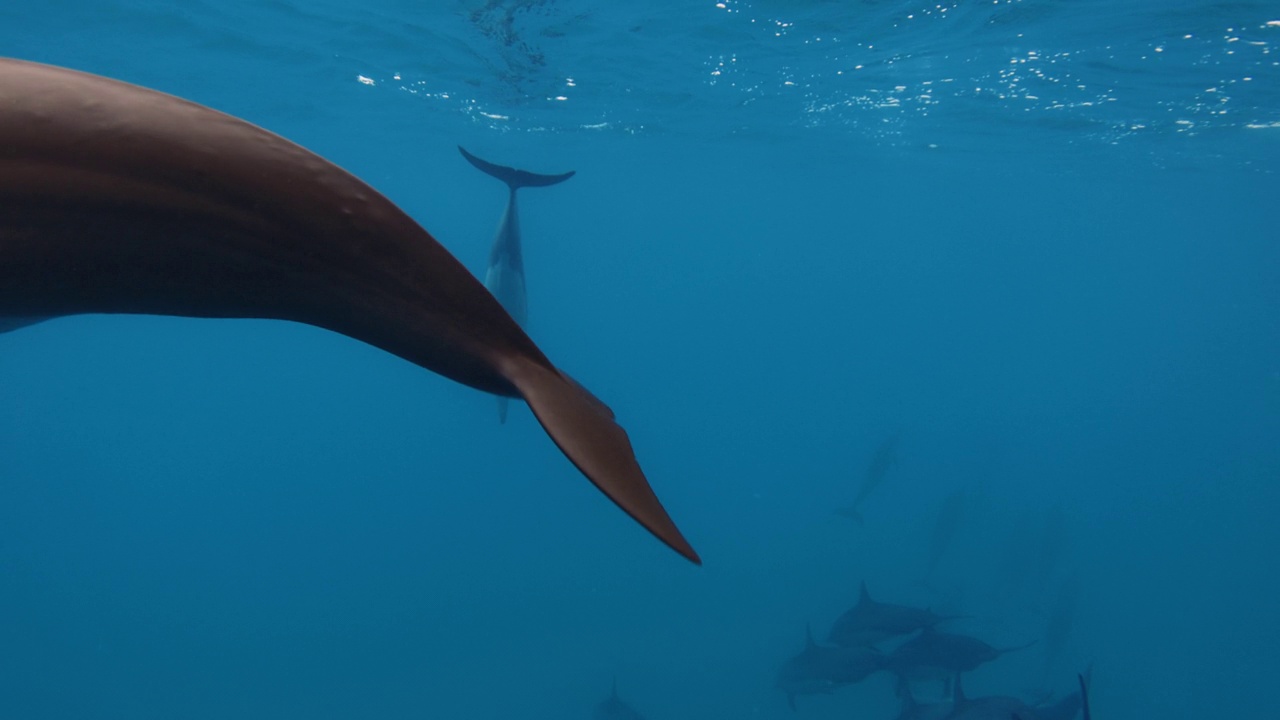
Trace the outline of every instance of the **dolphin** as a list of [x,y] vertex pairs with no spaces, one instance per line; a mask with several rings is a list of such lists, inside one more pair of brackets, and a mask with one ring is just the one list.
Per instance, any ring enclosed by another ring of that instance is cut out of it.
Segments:
[[542,426],[569,460],[616,504],[674,550],[695,563],[701,562],[648,485],[626,434],[603,403],[555,367],[481,283],[422,227],[378,192],[341,168],[293,143],[239,119],[172,96],[82,72],[11,59],[0,59],[0,318],[29,319],[92,313],[125,313],[199,317],[279,319],[309,324],[347,335],[475,389],[525,400]]
[[[538,174],[488,162],[476,156],[459,146],[459,150],[465,159],[478,169],[506,184],[509,190],[507,205],[501,219],[490,252],[484,284],[517,323],[524,327],[527,321],[526,285],[523,265],[521,237],[517,207],[517,190],[523,187],[545,187],[563,182],[574,175],[574,171],[553,175]],[[497,399],[500,424],[505,422],[508,408],[508,398],[499,395]]]
[[946,720],[1044,720],[1037,710],[1023,700],[1009,696],[987,696],[972,698],[966,697],[963,691],[959,674],[957,674],[954,683],[954,701],[953,710]]
[[1072,573],[1059,583],[1058,588],[1047,615],[1044,638],[1046,642],[1044,664],[1046,672],[1054,667],[1064,654],[1072,633],[1079,593],[1079,583],[1078,576]]
[[932,579],[939,563],[950,547],[963,519],[967,502],[967,490],[963,488],[945,497],[943,501],[931,532],[927,572],[926,578]]
[[899,435],[895,433],[878,447],[869,464],[863,481],[854,500],[850,506],[836,510],[837,514],[847,517],[862,525],[863,519],[860,508],[862,504],[873,491],[880,485],[890,469],[897,463],[897,447]]
[[[1067,694],[1054,702],[1036,706],[1034,711],[1040,720],[1074,720],[1084,708],[1082,692],[1078,691]],[[1088,719],[1086,710],[1086,720]]]
[[905,678],[899,677],[896,689],[896,693],[900,700],[900,711],[894,720],[945,720],[953,711],[953,705],[950,701],[921,703],[915,697],[908,682]]
[[936,677],[940,673],[945,673],[944,680],[957,673],[968,672],[1007,653],[1031,646],[1035,641],[1020,646],[1005,648],[996,648],[981,640],[965,635],[938,631],[932,625],[923,629],[920,634],[894,649],[888,660],[888,668],[899,675],[913,679]]
[[834,644],[847,647],[866,646],[918,631],[955,618],[936,614],[929,610],[876,601],[871,598],[865,580],[860,585],[860,596],[857,604],[837,618],[828,634],[828,641]]
[[834,647],[822,646],[815,643],[810,629],[806,627],[805,647],[801,652],[786,661],[779,670],[775,686],[786,694],[789,706],[795,711],[795,699],[797,695],[830,693],[842,686],[858,683],[870,675],[884,669],[885,657],[872,647]]
[[641,715],[619,697],[616,678],[612,686],[611,695],[596,706],[593,716],[593,720],[645,720]]

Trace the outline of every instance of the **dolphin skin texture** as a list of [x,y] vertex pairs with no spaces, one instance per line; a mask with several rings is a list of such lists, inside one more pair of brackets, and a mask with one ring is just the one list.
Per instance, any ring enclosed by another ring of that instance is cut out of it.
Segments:
[[[575,175],[574,171],[553,175],[538,174],[485,161],[459,146],[462,155],[474,167],[506,184],[509,190],[507,206],[503,214],[490,251],[484,284],[522,328],[526,325],[528,315],[522,243],[517,202],[517,190],[523,187],[544,187],[560,183]],[[498,396],[499,423],[505,423],[508,409],[508,397]]]
[[553,365],[479,281],[409,216],[355,176],[297,145],[237,118],[158,92],[80,72],[16,60],[0,59],[0,317],[25,325],[36,319],[91,313],[121,313],[200,317],[277,319],[309,324],[347,335],[477,390],[525,400],[548,434],[570,461],[616,504],[667,545],[695,563],[700,561],[650,488],[626,435],[606,406]]

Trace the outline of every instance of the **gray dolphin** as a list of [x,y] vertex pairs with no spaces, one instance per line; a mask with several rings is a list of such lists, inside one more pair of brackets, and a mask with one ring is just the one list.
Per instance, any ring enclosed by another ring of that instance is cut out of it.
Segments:
[[848,507],[837,509],[837,514],[850,518],[861,524],[863,520],[861,512],[861,505],[883,481],[888,472],[898,462],[897,447],[900,435],[896,432],[878,447],[869,464],[866,473],[853,502]]
[[1011,720],[1015,718],[1019,720],[1043,720],[1037,710],[1023,700],[1008,696],[986,696],[971,698],[965,696],[958,673],[954,682],[954,708],[946,720]]
[[996,648],[981,640],[966,635],[938,631],[933,626],[927,626],[916,636],[896,648],[889,656],[888,667],[891,671],[910,679],[926,679],[940,677],[945,680],[957,673],[968,672],[1007,653],[1031,646],[1035,641],[1015,647]]
[[[506,184],[509,190],[508,201],[491,248],[484,284],[518,324],[524,327],[527,321],[527,299],[516,191],[522,187],[543,187],[561,183],[574,175],[575,171],[554,175],[539,174],[487,162],[459,146],[459,150],[465,159],[478,169]],[[508,408],[508,399],[500,395],[497,399],[500,422],[505,422]]]
[[842,686],[857,683],[884,668],[885,657],[873,648],[863,647],[831,647],[818,645],[814,641],[810,629],[806,627],[805,647],[801,652],[786,661],[779,671],[775,686],[786,694],[789,706],[794,710],[796,695],[830,693]]
[[967,489],[963,488],[945,497],[943,501],[931,532],[926,579],[932,579],[940,561],[950,547],[963,519],[967,502]]
[[666,544],[696,563],[699,559],[656,498],[636,460],[628,438],[607,407],[553,365],[478,280],[415,221],[364,182],[304,148],[232,116],[161,93],[85,73],[21,61],[0,59],[0,318],[46,318],[87,313],[132,313],[217,318],[264,318],[307,323],[358,339],[458,382],[489,393],[523,398],[561,451],[613,501]]
[[914,632],[954,618],[938,615],[929,610],[872,600],[865,581],[860,586],[859,602],[836,619],[828,635],[828,641],[841,646],[849,647],[873,645],[877,643]]
[[593,720],[644,720],[643,716],[620,698],[617,688],[616,678],[613,683],[610,696],[596,706],[593,715]]

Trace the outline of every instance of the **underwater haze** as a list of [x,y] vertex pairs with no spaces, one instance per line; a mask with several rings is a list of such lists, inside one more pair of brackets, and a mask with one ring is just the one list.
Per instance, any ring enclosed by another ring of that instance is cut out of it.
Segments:
[[[953,0],[786,0],[604,3],[581,0],[268,0],[14,0],[0,5],[0,54],[95,73],[167,92],[236,115],[310,148],[384,192],[481,278],[507,195],[504,186],[466,163],[457,145],[495,163],[574,178],[519,192],[530,336],[617,413],[655,490],[705,562],[698,568],[665,548],[582,479],[521,404],[500,425],[493,399],[344,336],[285,322],[114,316],[67,317],[0,334],[0,720],[227,718],[621,719],[610,690],[646,720],[912,718],[893,673],[784,687],[786,665],[858,603],[864,581],[872,598],[950,617],[937,627],[1010,651],[962,675],[965,696],[1007,695],[1043,709],[1088,679],[1094,719],[1277,717],[1280,472],[1280,5],[1262,0]],[[952,702],[948,683],[912,680],[920,701]],[[887,658],[906,636],[875,645]]]

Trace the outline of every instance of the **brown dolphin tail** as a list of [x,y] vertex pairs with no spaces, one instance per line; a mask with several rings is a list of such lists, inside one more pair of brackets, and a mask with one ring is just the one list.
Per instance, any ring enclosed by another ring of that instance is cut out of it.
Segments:
[[590,393],[562,373],[535,361],[522,359],[505,368],[507,377],[517,388],[538,420],[556,444],[579,470],[624,511],[671,548],[696,564],[701,564],[700,558],[675,525],[650,487],[636,459],[626,432],[614,422],[612,412]]

